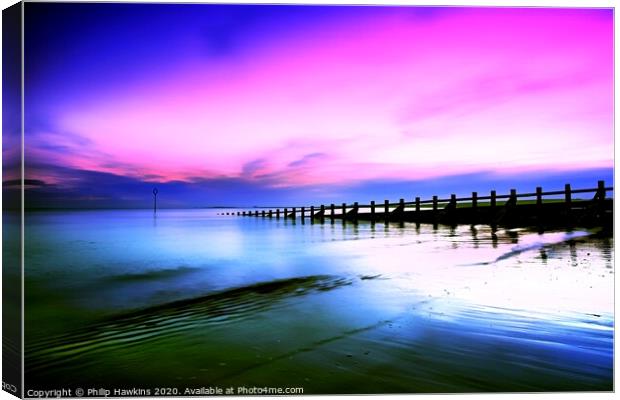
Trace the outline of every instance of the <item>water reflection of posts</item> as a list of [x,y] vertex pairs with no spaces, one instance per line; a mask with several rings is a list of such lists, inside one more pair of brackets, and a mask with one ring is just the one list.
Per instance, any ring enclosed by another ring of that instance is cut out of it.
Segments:
[[479,248],[479,244],[478,231],[474,225],[471,225],[470,232],[471,230],[473,245],[474,249],[478,249]]
[[571,263],[572,268],[573,267],[578,267],[579,265],[577,254],[576,246],[576,242],[574,240],[570,240],[569,243],[569,251]]
[[542,262],[545,266],[547,263],[548,255],[544,248],[541,248],[539,251],[540,257],[542,261]]

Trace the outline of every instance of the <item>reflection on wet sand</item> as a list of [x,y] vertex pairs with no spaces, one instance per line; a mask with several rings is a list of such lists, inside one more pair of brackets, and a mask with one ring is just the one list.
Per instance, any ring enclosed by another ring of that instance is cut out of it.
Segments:
[[[370,393],[573,390],[611,390],[613,370],[613,239],[602,232],[579,230],[541,233],[526,229],[494,229],[485,225],[448,227],[408,223],[371,224],[357,223],[303,224],[285,220],[213,218],[198,211],[161,211],[156,225],[132,210],[120,215],[97,212],[80,214],[43,214],[27,231],[33,238],[30,280],[62,297],[62,303],[92,315],[91,322],[81,328],[51,328],[52,317],[45,313],[44,296],[26,298],[30,321],[39,329],[26,344],[26,370],[39,385],[115,383],[133,385],[264,385],[305,387],[305,393]],[[69,314],[69,308],[57,307],[53,318],[74,321],[84,314]],[[79,265],[58,250],[70,246],[81,256]],[[101,228],[95,233],[83,228],[85,218]],[[141,240],[129,246],[122,234]]]
[[207,328],[211,325],[224,323],[248,317],[260,312],[277,307],[282,300],[291,297],[302,296],[315,291],[328,291],[352,283],[346,279],[327,276],[311,276],[307,277],[261,283],[245,287],[232,289],[198,298],[184,300],[162,305],[115,317],[88,327],[83,330],[56,337],[47,338],[36,343],[29,343],[29,369],[32,373],[39,369],[58,367],[57,363],[72,363],[84,353],[106,352],[110,347],[131,347],[137,343],[144,344],[151,340],[164,340],[200,325]]

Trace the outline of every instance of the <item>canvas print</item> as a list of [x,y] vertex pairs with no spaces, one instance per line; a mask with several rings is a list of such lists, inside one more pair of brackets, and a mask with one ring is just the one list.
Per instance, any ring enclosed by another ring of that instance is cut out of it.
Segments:
[[614,314],[613,163],[613,8],[348,5],[168,4],[25,2],[4,10],[3,122],[3,389],[24,397],[88,397],[613,391]]

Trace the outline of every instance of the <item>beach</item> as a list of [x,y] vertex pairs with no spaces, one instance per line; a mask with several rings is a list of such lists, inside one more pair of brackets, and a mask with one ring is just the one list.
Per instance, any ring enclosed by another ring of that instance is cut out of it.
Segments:
[[223,210],[200,209],[160,210],[156,216],[149,210],[41,211],[26,213],[25,306],[25,351],[26,387],[33,389],[73,386],[105,388],[173,388],[181,394],[210,387],[303,387],[303,394],[603,390],[613,390],[613,239],[608,235],[586,230],[536,232],[525,228],[493,231],[487,226],[450,226],[408,223],[316,223],[216,215]]

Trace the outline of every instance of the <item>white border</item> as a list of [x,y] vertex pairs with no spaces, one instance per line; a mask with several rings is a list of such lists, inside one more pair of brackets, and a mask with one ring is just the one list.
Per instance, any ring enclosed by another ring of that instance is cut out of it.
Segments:
[[[540,0],[536,1],[528,0],[513,1],[468,0],[426,0],[422,1],[416,0],[409,1],[399,0],[331,0],[282,1],[274,0],[240,0],[234,1],[218,0],[187,1],[181,0],[135,0],[131,1],[122,0],[114,2],[152,3],[211,3],[278,4],[311,4],[376,5],[418,5],[441,6],[488,6],[511,7],[558,7],[615,8],[617,1],[591,0],[587,1],[581,0]],[[566,399],[570,400],[581,399],[586,396],[595,399],[612,398],[613,394],[603,393],[555,393],[531,394],[516,393],[514,394],[433,395],[396,395],[402,397],[420,399],[449,399],[455,397],[473,399],[481,398],[490,399],[499,398],[507,400],[513,400],[520,399],[524,396],[534,396],[538,399]],[[22,95],[22,188],[22,210],[24,206],[23,180],[24,176],[24,96]],[[22,211],[22,312],[24,306],[23,287],[23,253],[24,215]],[[1,9],[7,8],[17,2],[13,0],[0,0]],[[23,76],[24,62],[23,44],[24,37],[22,24],[22,94],[24,90]],[[16,398],[5,392],[0,390],[0,400],[7,400]],[[94,3],[113,2],[111,1],[90,1],[64,0],[62,2]],[[352,398],[361,399],[367,396],[328,396],[336,398]],[[617,368],[615,353],[615,336],[614,338],[614,384]],[[614,203],[614,223],[618,222],[620,218],[617,214]],[[322,398],[327,396],[310,396],[304,395],[303,399]],[[614,24],[614,44],[619,36]],[[618,92],[618,84],[614,78],[614,94]],[[614,77],[618,65],[614,54]],[[395,395],[377,395],[378,399],[391,397]],[[614,120],[618,110],[614,100]],[[614,160],[619,156],[614,146]],[[26,0],[30,2],[44,2],[40,0]],[[614,181],[617,181],[615,167],[614,169]],[[2,196],[0,191],[0,208],[2,203]],[[23,360],[23,339],[22,341],[22,362]],[[614,260],[616,256],[615,245],[614,247]],[[2,61],[1,52],[0,53],[0,66]],[[22,334],[23,332],[23,314],[22,316]],[[241,397],[230,397],[226,398],[236,399]],[[265,396],[260,398],[278,398]],[[22,390],[24,384],[22,375]],[[0,275],[0,289],[1,287],[1,273]],[[0,331],[2,322],[0,318]],[[2,87],[0,83],[0,93]]]

